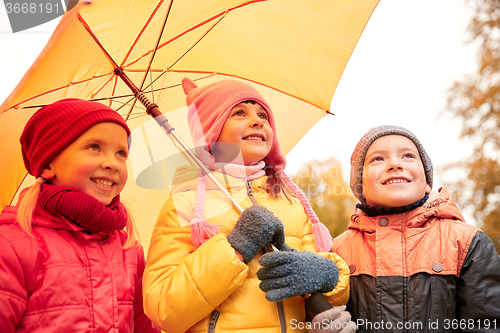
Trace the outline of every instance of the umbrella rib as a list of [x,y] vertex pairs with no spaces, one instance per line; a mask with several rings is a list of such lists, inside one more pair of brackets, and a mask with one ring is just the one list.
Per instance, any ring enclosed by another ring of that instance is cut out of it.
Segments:
[[[209,22],[214,20],[224,15],[225,16],[228,12],[247,6],[255,3],[269,1],[267,0],[255,0],[242,4],[235,7],[227,9],[223,12],[220,12],[205,20],[185,31],[158,46],[158,49],[163,47],[180,38],[187,33],[196,29],[204,25]],[[153,51],[150,50],[132,62],[123,66],[125,67],[129,67],[139,61]]]
[[[138,42],[140,38],[143,34],[146,29],[149,25],[151,23],[152,19],[158,11],[159,9],[162,5],[164,1],[162,0],[161,0],[153,11],[134,41],[130,47],[122,62],[121,66],[124,66],[125,62],[131,54],[132,50]],[[168,11],[170,12],[171,4],[170,7]]]
[[87,82],[93,80],[97,78],[105,77],[110,74],[108,73],[106,74],[100,75],[89,78],[81,81],[75,82],[71,82],[63,86],[46,91],[44,93],[33,96],[27,99],[23,100],[15,105],[12,106],[5,110],[3,111],[6,111],[12,109],[17,109],[21,108],[21,109],[46,106],[45,105],[45,104],[33,106],[25,106],[19,107],[20,104],[25,103],[29,101],[37,98],[43,95],[54,92],[59,90],[68,88],[69,86],[73,86],[78,84]]
[[214,23],[196,42],[195,41],[191,47],[190,47],[177,59],[167,68],[167,72],[168,71],[177,63],[188,53],[208,34],[211,31],[225,18],[229,10],[228,10],[221,16],[220,16],[219,20]]
[[[139,88],[141,92],[145,83],[155,55],[161,40],[161,38],[165,29],[166,24],[173,5],[173,0],[170,3],[168,10],[163,23],[161,31],[159,34],[158,38],[153,54],[152,54],[146,70],[141,84]],[[128,120],[132,111],[135,106],[137,99],[137,97],[134,101],[125,118],[125,120]],[[154,97],[153,99],[153,104],[154,102]],[[141,33],[142,35],[142,30]]]
[[[227,14],[230,10],[229,9],[220,15],[218,20],[188,49],[168,67],[160,73],[160,75],[154,80],[152,80],[150,85],[146,86],[146,88],[150,87],[155,82],[166,73],[177,63],[189,52],[211,31],[225,18]],[[151,65],[157,50],[158,50],[160,41],[168,18],[168,13],[158,40],[157,45],[149,63],[143,81],[141,85],[141,91],[144,87],[144,84],[148,74],[150,71]],[[171,7],[169,7],[169,14],[170,12]],[[171,5],[172,5],[173,1],[172,0]]]
[[25,174],[20,183],[18,184],[20,184],[16,189],[16,190],[13,195],[9,203],[9,205],[12,205],[15,198],[21,189],[21,185],[26,179],[28,175],[28,173],[25,173]]
[[[327,110],[318,106],[311,102],[293,95],[284,91],[277,89],[273,87],[251,79],[239,76],[232,74],[228,74],[220,72],[215,72],[217,73],[211,72],[196,71],[176,70],[169,70],[170,72],[181,73],[192,73],[209,74],[207,77],[214,75],[221,75],[236,78],[238,78],[246,81],[255,83],[261,86],[263,86],[273,90],[289,96],[306,103],[314,106],[324,111],[328,114],[330,114],[335,115],[329,111],[331,110]],[[202,79],[204,78],[199,78]]]
[[88,25],[86,21],[82,18],[80,14],[78,14],[79,21],[80,21],[83,26],[90,35],[93,38],[97,45],[108,59],[110,62],[114,67],[114,68],[118,68],[119,66],[111,56],[106,50]]
[[139,89],[142,90],[146,80],[153,61],[159,46],[161,39],[162,36],[165,30],[166,24],[168,20],[173,4],[174,0],[170,1],[170,5],[165,17],[161,30],[158,36],[157,42],[148,64],[146,71]]

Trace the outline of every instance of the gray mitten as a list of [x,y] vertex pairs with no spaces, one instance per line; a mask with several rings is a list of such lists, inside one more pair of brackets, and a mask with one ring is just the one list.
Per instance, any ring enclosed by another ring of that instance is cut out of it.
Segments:
[[302,252],[296,251],[291,252],[272,252],[264,254],[259,261],[263,267],[257,272],[257,276],[261,280],[260,287],[266,294],[266,298],[270,301],[280,301],[295,296],[309,294],[319,291],[323,293],[329,292],[337,285],[339,272],[335,263],[329,259],[307,251]]
[[345,311],[346,307],[345,305],[343,306],[338,306],[331,309],[323,312],[315,316],[311,324],[311,328],[308,333],[352,333],[356,332],[356,327],[355,323],[350,320],[351,316],[349,312]]
[[242,255],[245,263],[249,263],[262,248],[268,243],[273,242],[276,247],[281,250],[285,240],[284,228],[282,223],[272,212],[265,208],[260,206],[253,206],[244,210],[237,222],[233,230],[227,235],[227,239],[234,249]]

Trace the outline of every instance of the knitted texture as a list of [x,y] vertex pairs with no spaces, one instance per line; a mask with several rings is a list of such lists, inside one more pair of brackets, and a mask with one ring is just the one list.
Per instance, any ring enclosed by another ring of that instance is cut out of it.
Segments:
[[337,284],[339,276],[339,270],[335,263],[331,260],[314,253],[305,251],[301,252],[297,251],[291,252],[270,252],[265,254],[260,258],[259,263],[263,266],[257,273],[258,278],[261,280],[260,287],[266,294],[266,298],[270,301],[280,301],[291,297],[313,293],[319,291],[323,293],[327,293],[334,289]]
[[75,99],[65,99],[45,106],[35,112],[26,125],[21,136],[20,140],[22,148],[22,154],[25,166],[29,174],[38,177],[54,158],[60,154],[63,150],[90,128],[99,123],[106,122],[113,122],[123,127],[126,131],[128,136],[130,136],[130,130],[124,120],[117,112],[101,103]]
[[76,224],[92,232],[110,232],[123,229],[126,225],[128,217],[127,213],[120,201],[119,195],[114,198],[108,206],[106,206],[93,197],[80,191],[75,191],[70,189],[49,184],[42,184],[37,203],[37,206],[54,215],[61,215]]
[[202,170],[198,181],[197,196],[197,204],[195,208],[194,214],[194,218],[190,221],[191,235],[192,240],[194,244],[198,247],[200,246],[213,236],[220,232],[218,225],[211,224],[211,223],[203,219],[203,214],[205,202],[206,177],[207,177],[205,173]]
[[189,107],[188,116],[188,121],[193,141],[196,147],[210,145],[218,140],[223,127],[228,116],[233,107],[242,102],[248,100],[253,100],[260,104],[266,111],[269,118],[269,122],[274,134],[271,150],[264,160],[267,164],[272,166],[278,170],[284,170],[286,163],[286,158],[280,148],[273,114],[268,104],[259,92],[249,85],[243,82],[234,80],[225,80],[216,82],[202,87],[198,87],[189,78],[184,78],[182,81],[183,88],[186,95],[186,102]]
[[351,160],[350,186],[353,193],[362,204],[366,203],[363,193],[362,177],[365,158],[367,152],[373,142],[380,137],[388,135],[401,135],[406,137],[412,141],[417,148],[423,165],[427,183],[432,189],[433,181],[433,168],[431,160],[424,148],[416,136],[411,132],[405,128],[391,125],[385,125],[370,129],[360,140],[352,153]]
[[233,230],[227,235],[227,239],[234,249],[242,255],[245,263],[249,263],[262,248],[272,242],[279,250],[284,245],[285,239],[283,224],[272,212],[261,206],[253,206],[244,210],[237,222]]
[[[203,219],[203,215],[206,196],[206,183],[207,175],[202,171],[200,171],[200,176],[198,180],[197,193],[197,199],[193,218],[190,222],[191,232],[192,243],[199,247],[210,238],[220,232],[219,227]],[[220,170],[225,173],[237,178],[241,178],[251,180],[266,175],[264,170],[265,164],[262,160],[255,165],[249,166],[227,163],[214,163],[214,170]]]
[[422,199],[414,203],[408,205],[397,207],[383,207],[371,206],[367,204],[363,204],[357,203],[356,207],[364,212],[367,216],[372,217],[383,215],[388,215],[397,214],[409,211],[424,205],[428,198],[430,196],[426,193]]
[[334,307],[315,316],[311,324],[311,328],[308,333],[352,333],[356,332],[356,327],[355,323],[351,321],[351,317],[350,313],[346,311],[346,305]]
[[329,252],[333,245],[333,241],[330,233],[326,226],[320,222],[312,207],[306,197],[302,190],[292,181],[288,175],[283,172],[280,173],[281,178],[285,183],[290,190],[294,193],[301,203],[304,209],[310,220],[313,224],[313,232],[315,236],[315,242],[316,248],[318,252]]

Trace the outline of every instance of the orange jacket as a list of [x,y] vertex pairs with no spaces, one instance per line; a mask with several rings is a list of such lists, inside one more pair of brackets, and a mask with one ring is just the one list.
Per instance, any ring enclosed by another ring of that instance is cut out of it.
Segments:
[[473,325],[484,327],[487,323],[485,319],[496,320],[496,328],[500,328],[500,260],[490,239],[476,227],[465,223],[463,217],[444,188],[438,195],[432,195],[423,206],[404,213],[369,217],[357,208],[353,212],[348,230],[336,238],[332,250],[340,255],[349,266],[351,275],[350,282],[351,288],[348,308],[358,325],[358,332],[386,332],[402,331],[431,332],[453,332],[453,320],[477,320]]

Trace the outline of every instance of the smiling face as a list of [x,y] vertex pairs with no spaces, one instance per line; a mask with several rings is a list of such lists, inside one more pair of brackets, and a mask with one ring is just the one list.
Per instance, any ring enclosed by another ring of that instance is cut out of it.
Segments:
[[375,140],[367,151],[363,167],[362,181],[364,190],[364,196],[368,205],[382,207],[397,207],[411,204],[422,199],[425,193],[430,193],[431,187],[427,184],[423,165],[417,148],[413,142],[405,136],[397,135],[386,135]]
[[124,188],[127,178],[127,169],[126,162],[128,155],[128,140],[127,133],[123,127],[117,124],[109,122],[104,122],[93,126],[62,151],[50,164],[48,168],[43,171],[41,176],[51,180],[52,184],[77,190],[92,196],[105,205],[109,204]]
[[[259,161],[266,157],[271,150],[274,134],[269,123],[269,118],[267,113],[263,107],[257,103],[245,102],[236,105],[230,112],[215,146],[211,153],[217,162],[224,162],[228,163],[233,161],[235,155],[234,150],[239,147],[244,161],[244,165],[250,165]],[[220,144],[218,143],[230,143],[235,144]]]

